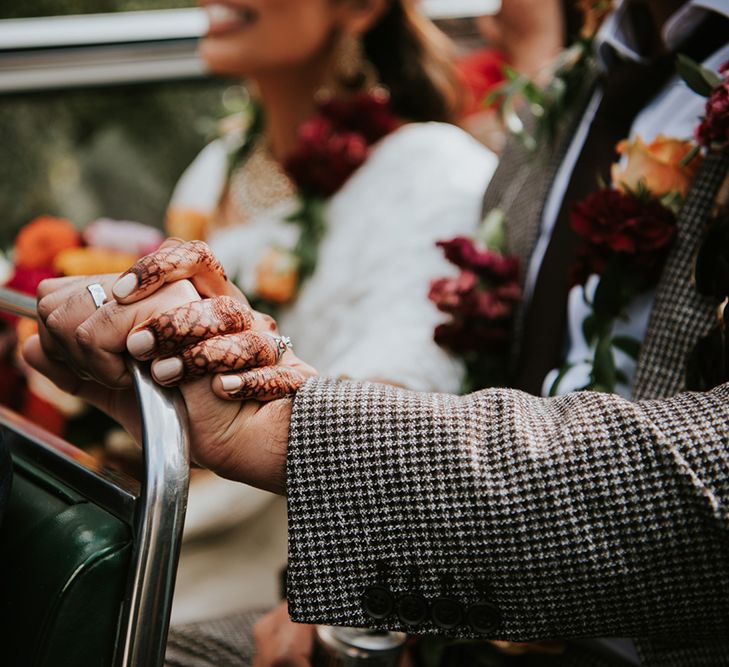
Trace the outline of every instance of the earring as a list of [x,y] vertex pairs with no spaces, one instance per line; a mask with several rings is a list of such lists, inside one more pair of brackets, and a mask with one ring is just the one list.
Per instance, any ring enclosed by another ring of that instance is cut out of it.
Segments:
[[335,97],[344,96],[363,91],[370,93],[382,90],[377,69],[366,57],[361,36],[342,34],[334,50],[333,65],[332,72],[328,80],[317,93],[317,97],[324,99]]

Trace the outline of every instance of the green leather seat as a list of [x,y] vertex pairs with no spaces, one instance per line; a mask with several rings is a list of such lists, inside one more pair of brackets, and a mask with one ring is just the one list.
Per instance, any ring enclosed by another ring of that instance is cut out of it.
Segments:
[[0,576],[2,580],[0,631],[2,638],[2,665],[21,667],[100,667],[112,664],[122,603],[127,581],[132,540],[130,527],[111,514],[23,460],[15,458],[11,494],[0,536]]
[[[127,358],[137,397],[141,418],[144,472],[139,482],[101,468],[93,458],[0,404],[0,433],[13,456],[14,476],[10,499],[0,531],[0,667],[84,667],[88,665],[118,667],[159,667],[163,666],[189,483],[189,446],[185,406],[178,392],[161,389],[150,377],[145,365]],[[0,310],[21,317],[36,318],[35,299],[0,286]]]

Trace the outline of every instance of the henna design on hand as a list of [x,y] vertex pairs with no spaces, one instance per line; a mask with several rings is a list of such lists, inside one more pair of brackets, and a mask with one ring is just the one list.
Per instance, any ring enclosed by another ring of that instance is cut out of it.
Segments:
[[227,277],[222,265],[205,243],[201,241],[191,241],[163,248],[138,260],[130,269],[121,276],[117,284],[127,276],[131,274],[135,275],[137,280],[136,289],[127,297],[136,299],[145,296],[165,283],[189,277],[202,296],[212,296],[226,292]]
[[275,365],[279,360],[278,340],[264,333],[253,331],[221,336],[197,343],[185,349],[179,354],[183,367],[183,376],[171,384],[175,384],[206,375],[235,372],[258,367]]
[[237,390],[226,394],[227,398],[231,400],[248,400],[269,401],[287,397],[295,393],[306,381],[306,377],[301,373],[293,368],[281,366],[270,366],[260,368],[238,375],[243,385]]
[[167,356],[203,341],[217,337],[247,331],[252,327],[254,318],[251,310],[231,297],[222,296],[190,303],[149,319],[135,328],[132,333],[148,330],[152,333],[156,341],[155,348],[148,353],[134,356],[140,359],[147,360],[160,356]]

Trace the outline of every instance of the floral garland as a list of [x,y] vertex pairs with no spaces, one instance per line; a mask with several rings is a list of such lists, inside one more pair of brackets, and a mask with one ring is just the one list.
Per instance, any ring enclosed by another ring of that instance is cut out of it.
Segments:
[[518,281],[519,271],[519,259],[505,254],[505,241],[504,218],[500,211],[492,211],[482,223],[474,238],[460,237],[438,243],[448,260],[460,269],[458,277],[436,279],[431,283],[429,297],[439,310],[450,315],[450,320],[437,326],[434,336],[436,343],[463,358],[466,365],[466,377],[461,391],[468,393],[489,386],[504,384],[506,380],[505,354],[510,342],[514,312],[521,298],[521,289]]
[[[392,114],[387,96],[381,93],[363,93],[344,98],[332,98],[318,104],[317,114],[302,124],[298,131],[298,145],[283,166],[297,188],[298,208],[286,221],[300,228],[299,240],[292,251],[273,247],[265,254],[257,268],[256,305],[269,312],[294,299],[303,282],[314,273],[318,260],[319,247],[326,230],[325,210],[327,202],[367,160],[375,144],[401,126],[401,122]],[[231,164],[231,169],[243,160],[265,125],[260,108],[253,112],[253,121],[243,144],[235,150]]]
[[[505,83],[493,90],[484,101],[485,106],[497,105],[504,124],[510,133],[520,139],[528,150],[534,151],[545,142],[551,143],[555,140],[561,120],[579,97],[589,70],[594,51],[593,44],[600,26],[613,9],[613,0],[575,0],[576,9],[582,14],[582,27],[574,42],[552,61],[544,72],[547,84],[541,85],[507,66],[504,67]],[[516,106],[525,100],[537,122],[533,136],[527,132],[516,112]]]

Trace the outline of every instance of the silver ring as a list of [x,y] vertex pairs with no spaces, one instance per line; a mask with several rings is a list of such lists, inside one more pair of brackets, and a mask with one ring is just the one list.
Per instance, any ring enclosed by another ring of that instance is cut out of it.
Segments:
[[101,284],[96,283],[91,285],[87,286],[87,289],[91,295],[95,305],[97,309],[101,308],[106,302],[108,297],[104,289]]
[[273,334],[267,333],[274,341],[276,345],[277,359],[277,364],[288,349],[293,349],[292,340],[287,336],[280,336]]

